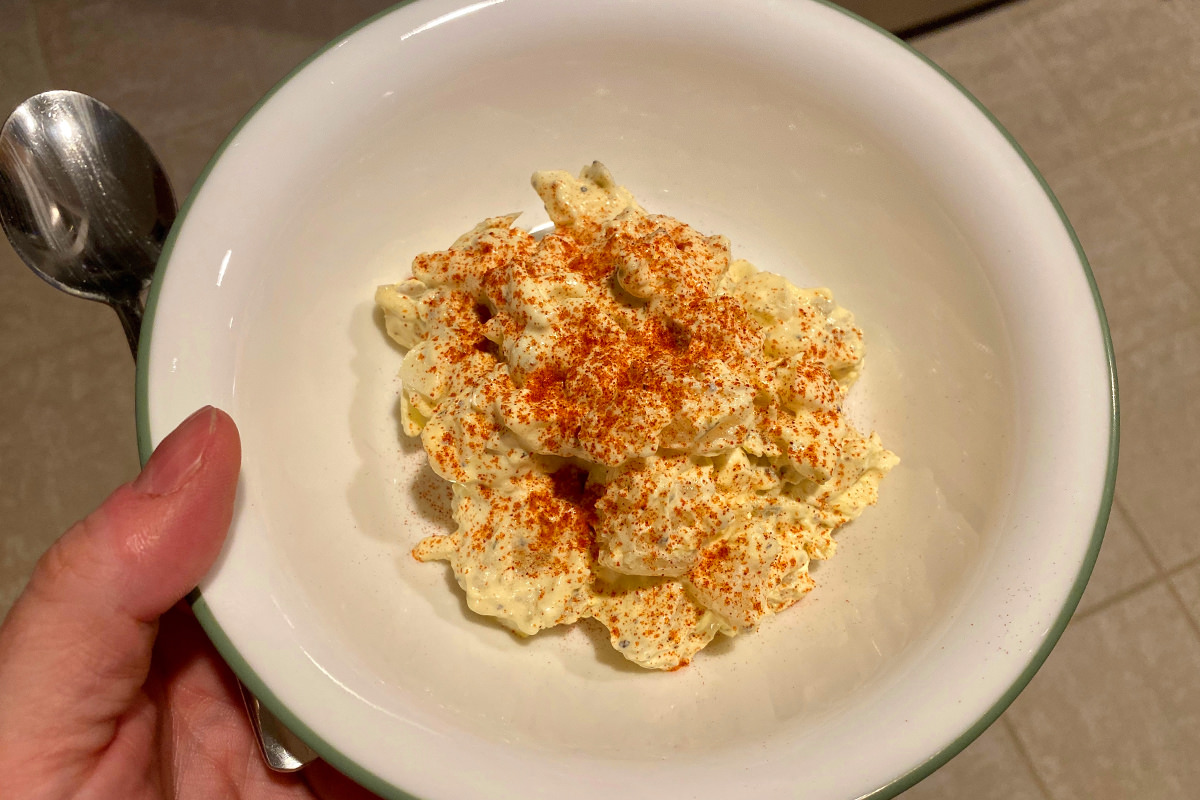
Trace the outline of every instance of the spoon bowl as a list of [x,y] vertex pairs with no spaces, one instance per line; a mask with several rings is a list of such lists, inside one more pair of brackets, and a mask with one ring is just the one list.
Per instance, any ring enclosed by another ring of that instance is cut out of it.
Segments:
[[[175,198],[163,168],[144,139],[124,118],[95,98],[76,92],[60,90],[35,95],[17,107],[0,130],[0,221],[15,251],[36,274],[63,292],[112,305],[121,321],[132,353],[137,360],[145,295],[176,214]],[[286,729],[257,699],[242,689],[250,720],[268,766],[281,773],[299,770],[315,758],[315,753]]]
[[55,287],[80,297],[106,303],[116,310],[135,355],[140,329],[141,295],[153,275],[163,243],[176,215],[176,200],[164,171],[146,142],[126,120],[99,100],[77,92],[58,90],[35,95],[16,108],[0,131],[0,221],[14,249],[34,272]]

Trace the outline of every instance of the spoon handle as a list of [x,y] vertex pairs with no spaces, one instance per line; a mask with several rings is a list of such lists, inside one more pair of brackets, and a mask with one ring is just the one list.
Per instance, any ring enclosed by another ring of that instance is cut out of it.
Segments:
[[111,301],[111,305],[120,320],[135,361],[137,361],[143,308],[137,297],[128,297],[126,298],[115,298]]
[[[146,294],[166,235],[176,217],[175,198],[164,170],[145,141],[124,118],[96,99],[71,91],[51,91],[27,99],[6,121],[0,116],[0,226],[22,260],[41,278],[66,293],[109,304],[118,315],[136,363]],[[242,686],[252,727],[268,766],[276,771],[296,771],[318,756]],[[140,279],[140,292],[130,291]]]
[[279,720],[239,681],[239,686],[245,706],[260,748],[260,753],[271,770],[286,773],[298,771],[317,758],[317,754],[294,734]]

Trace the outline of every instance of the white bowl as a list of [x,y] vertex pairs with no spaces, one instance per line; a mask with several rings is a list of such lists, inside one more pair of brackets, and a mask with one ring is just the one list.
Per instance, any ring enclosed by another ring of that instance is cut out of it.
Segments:
[[[943,764],[999,715],[1046,657],[1077,603],[1098,550],[1111,499],[1117,437],[1113,364],[1102,310],[1086,263],[1054,199],[1019,150],[968,95],[915,52],[843,11],[815,2],[460,0],[423,0],[391,10],[330,45],[262,101],[227,141],[184,208],[154,285],[139,367],[139,425],[143,456],[195,407],[209,402],[231,411],[245,437],[240,506],[227,546],[194,608],[240,679],[326,759],[380,795],[425,798],[892,796]],[[865,328],[869,356],[850,413],[904,459],[883,485],[881,502],[841,533],[839,555],[816,570],[817,590],[754,633],[714,646],[677,674],[627,668],[598,631],[583,625],[522,641],[469,612],[443,564],[417,564],[409,549],[445,519],[414,498],[432,477],[416,444],[401,440],[395,415],[399,358],[373,314],[373,287],[405,277],[415,253],[442,248],[483,217],[521,209],[529,225],[545,220],[527,179],[536,168],[576,169],[600,158],[646,206],[731,238],[735,253],[800,284],[829,286]]]

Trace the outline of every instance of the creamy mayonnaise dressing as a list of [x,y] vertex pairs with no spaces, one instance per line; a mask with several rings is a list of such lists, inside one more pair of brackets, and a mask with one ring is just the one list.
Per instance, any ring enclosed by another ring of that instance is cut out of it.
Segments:
[[597,161],[575,178],[563,171],[536,172],[532,182],[556,228],[539,242],[509,216],[486,219],[444,251],[417,256],[411,279],[376,290],[389,335],[408,350],[400,366],[403,431],[421,438],[434,471],[453,484],[455,533],[426,538],[412,551],[418,560],[448,560],[471,608],[523,635],[590,617],[607,626],[613,646],[631,661],[655,670],[682,667],[719,633],[733,635],[792,605],[814,586],[807,565],[834,554],[833,532],[876,501],[878,482],[899,460],[873,435],[858,433],[843,416],[843,401],[864,359],[862,333],[826,289],[802,289],[731,256],[726,238],[705,236],[674,218],[646,213]]

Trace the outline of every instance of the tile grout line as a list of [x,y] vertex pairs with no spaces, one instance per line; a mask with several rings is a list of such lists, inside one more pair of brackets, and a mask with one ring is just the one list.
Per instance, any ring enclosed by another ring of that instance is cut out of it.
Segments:
[[1140,543],[1156,573],[1157,579],[1166,579],[1167,571],[1149,544],[1149,539],[1144,533],[1128,511],[1122,499],[1114,493],[1112,506],[1121,516]]
[[1183,614],[1197,641],[1200,642],[1200,621],[1189,609],[1187,604],[1180,593],[1177,588],[1171,580],[1166,580],[1165,583],[1168,591]]
[[1035,785],[1041,794],[1044,800],[1055,800],[1053,793],[1038,771],[1028,750],[1020,738],[1014,725],[1006,713],[999,719],[1003,727],[1009,737],[1018,756],[1028,769]]
[[[1134,140],[1109,147],[1092,155],[1079,159],[1075,166],[1080,167],[1094,166],[1111,159],[1158,143],[1177,135],[1191,132],[1200,126],[1200,115],[1166,129],[1154,131]],[[1051,81],[1043,80],[1043,84],[1054,101],[1057,108],[1070,123],[1072,144],[1078,144],[1082,138],[1079,129],[1088,125],[1072,119],[1072,115],[1068,114],[1059,92]],[[1019,25],[1008,24],[1005,19],[1005,26],[1010,37],[1025,56],[1045,74],[1045,67],[1030,46]],[[1200,32],[1200,19],[1185,14],[1188,20],[1185,24]]]
[[1189,558],[1166,571],[1165,577],[1173,577],[1200,563],[1200,555]]
[[[1188,274],[1178,268],[1176,258],[1161,248],[1160,239],[1137,206],[1126,202],[1126,195],[1108,169],[1111,159],[1106,156],[1080,163],[1084,166],[1089,166],[1093,174],[1103,182],[1103,188],[1112,192],[1118,204],[1131,218],[1134,223],[1132,234],[1105,246],[1092,249],[1085,246],[1085,254],[1099,282],[1097,267],[1100,260],[1132,241],[1136,241],[1132,236],[1145,235],[1150,246],[1154,248],[1154,252],[1164,263],[1165,268],[1190,292],[1200,296],[1200,285],[1194,285]],[[1183,316],[1176,330],[1185,331],[1200,325],[1200,305]],[[1148,346],[1153,342],[1144,342],[1128,353],[1115,336],[1114,342],[1119,360],[1123,360],[1140,348]]]
[[[1089,149],[1081,147],[1084,137],[1080,129],[1087,127],[1069,113],[1058,90],[1052,81],[1048,80],[1049,71],[1025,38],[1019,25],[1010,24],[1005,19],[1005,25],[1009,37],[1035,70],[1041,74],[1039,81],[1047,92],[1057,110],[1068,123],[1069,131],[1069,143],[1073,151],[1080,152]],[[1078,160],[1078,166],[1087,166],[1092,159],[1084,157]]]
[[[1195,312],[1170,331],[1166,336],[1195,333],[1200,333],[1200,307]],[[1127,349],[1119,348],[1125,359],[1129,359],[1154,345],[1157,340],[1149,340]],[[1143,545],[1149,551],[1149,538],[1133,523],[1132,514],[1127,512],[1124,517]],[[1123,507],[1123,503],[1114,495],[1113,507]],[[1122,394],[1129,394],[1133,392],[1128,386],[1122,389]],[[1193,556],[1189,559],[1200,558],[1200,556]],[[1111,252],[1110,248],[1103,252]],[[1164,259],[1168,256],[1163,253]],[[1177,275],[1183,281],[1182,276]]]
[[[1200,127],[1200,115],[1165,129],[1153,131],[1139,138],[1100,150],[1074,164],[1074,168],[1102,169],[1105,173],[1104,177],[1119,198],[1123,199],[1125,194],[1107,171],[1108,166],[1121,157],[1162,144],[1176,137],[1195,133]],[[1165,251],[1161,254],[1167,261],[1171,269],[1184,285],[1200,294],[1200,283],[1192,277],[1189,271],[1179,269],[1175,258]],[[1150,233],[1156,242],[1162,238],[1155,232],[1155,226],[1147,219],[1140,206],[1127,205],[1128,209],[1139,224],[1139,229]],[[1057,99],[1057,95],[1051,87],[1050,92]],[[1019,40],[1019,33],[1013,36]]]
[[1155,131],[1137,139],[1107,149],[1098,155],[1097,160],[1103,160],[1127,154],[1131,152],[1158,144],[1175,136],[1192,132],[1200,127],[1200,116],[1161,130]]
[[[1159,584],[1165,584],[1176,604],[1180,609],[1197,639],[1200,640],[1200,622],[1189,612],[1185,603],[1169,577],[1174,575],[1200,562],[1199,555],[1167,571],[1148,545],[1145,536],[1134,523],[1123,502],[1114,495],[1113,506],[1115,513],[1119,514],[1136,536],[1155,572],[1154,576],[1122,591],[1087,610],[1073,616],[1071,623],[1091,617]],[[1040,774],[1016,727],[1006,714],[1000,717],[1006,731],[1010,735],[1019,756],[1029,770],[1036,786],[1046,800],[1055,800],[1053,793]]]
[[1194,556],[1169,569],[1166,568],[1150,547],[1147,538],[1126,508],[1123,501],[1114,495],[1113,506],[1123,519],[1137,538],[1145,551],[1148,559],[1155,570],[1156,576],[1110,598],[1081,614],[1079,618],[1089,617],[1159,583],[1164,585],[1187,622],[1197,641],[1200,641],[1200,621],[1189,608],[1171,578],[1179,574],[1200,562],[1200,556]]
[[1135,139],[1108,147],[1080,160],[1075,166],[1079,167],[1094,166],[1114,158],[1128,154],[1137,150],[1155,145],[1174,136],[1189,133],[1200,127],[1200,115],[1165,129],[1157,130]]
[[[1091,607],[1074,615],[1073,619],[1086,619],[1152,587],[1160,582],[1170,586],[1173,593],[1177,594],[1170,579],[1200,563],[1200,555],[1194,556],[1170,568],[1165,568],[1149,548],[1145,536],[1137,527],[1121,501],[1114,498],[1114,508],[1138,539],[1156,574],[1120,591]],[[1177,596],[1178,602],[1183,603],[1181,596]],[[1200,626],[1196,632],[1200,637]]]
[[1142,592],[1166,580],[1164,575],[1154,575],[1135,584],[1117,593],[1087,609],[1072,616],[1072,621],[1086,619]]
[[[1174,137],[1193,134],[1200,129],[1200,116],[1166,130],[1153,133],[1140,139],[1111,149],[1100,155],[1092,164],[1097,167],[1105,167],[1122,156],[1158,146],[1169,141]],[[1189,270],[1181,270],[1175,256],[1163,249],[1162,254],[1172,271],[1183,284],[1195,292],[1200,293],[1200,283]],[[1127,205],[1130,211],[1139,224],[1141,229],[1150,233],[1153,237],[1156,243],[1163,238],[1154,225],[1143,212],[1141,205]],[[1113,179],[1106,169],[1106,177],[1120,197],[1125,198],[1119,186]]]

